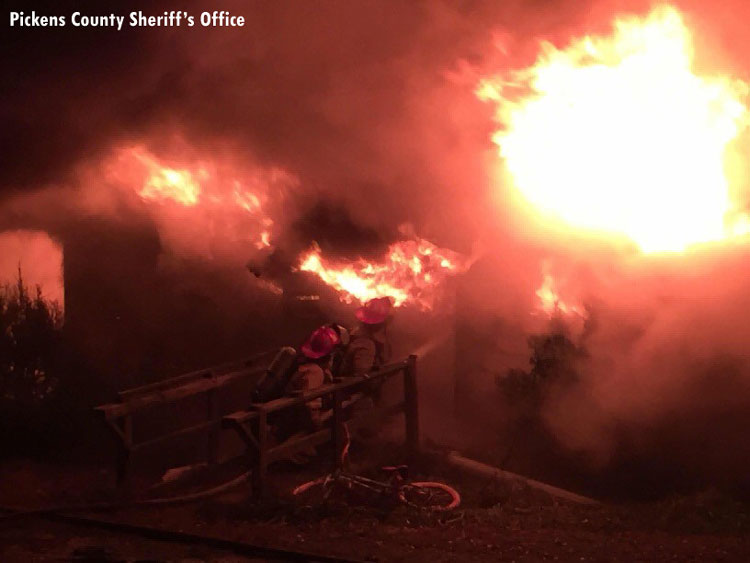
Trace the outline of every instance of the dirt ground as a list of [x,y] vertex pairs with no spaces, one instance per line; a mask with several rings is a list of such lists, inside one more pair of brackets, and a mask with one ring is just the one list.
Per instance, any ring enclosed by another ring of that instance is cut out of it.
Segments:
[[[294,500],[289,493],[293,486],[325,470],[314,465],[303,470],[279,466],[274,473],[275,500],[259,503],[250,502],[246,485],[220,496],[194,504],[110,511],[92,516],[249,542],[255,544],[337,556],[352,561],[406,561],[438,563],[452,561],[750,561],[750,507],[714,492],[644,504],[609,504],[582,506],[561,502],[516,483],[501,483],[468,477],[436,463],[420,475],[453,484],[462,495],[462,507],[447,514],[425,513],[401,506],[341,498],[311,505]],[[148,540],[35,518],[0,520],[0,561],[72,561],[74,553],[95,553],[102,548],[117,561],[259,561],[208,548]],[[0,505],[31,507],[93,500],[110,494],[111,473],[93,468],[50,466],[21,460],[0,466]],[[375,475],[376,469],[365,464],[351,467],[355,472]]]

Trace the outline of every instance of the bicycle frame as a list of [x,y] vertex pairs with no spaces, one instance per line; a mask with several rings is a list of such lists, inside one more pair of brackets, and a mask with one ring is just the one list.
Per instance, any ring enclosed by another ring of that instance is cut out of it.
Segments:
[[[398,490],[401,485],[401,481],[400,479],[390,482],[382,482],[357,475],[341,473],[337,477],[338,480],[347,484],[359,487],[385,495],[385,494],[396,495],[398,494]],[[353,487],[349,486],[350,490]]]

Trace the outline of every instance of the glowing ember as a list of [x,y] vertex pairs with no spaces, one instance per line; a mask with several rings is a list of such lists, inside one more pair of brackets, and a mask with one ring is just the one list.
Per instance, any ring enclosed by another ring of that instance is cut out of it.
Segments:
[[437,287],[449,276],[466,270],[470,265],[469,259],[453,251],[442,249],[423,239],[396,242],[390,246],[383,260],[375,263],[361,259],[351,264],[332,263],[322,256],[319,248],[315,246],[301,258],[299,269],[317,274],[324,282],[339,291],[343,301],[350,302],[355,299],[363,303],[373,298],[387,296],[393,298],[396,307],[412,302],[424,310],[431,309],[435,300]]
[[747,230],[729,222],[747,220],[732,207],[725,161],[733,142],[748,123],[747,84],[721,76],[698,76],[692,71],[693,55],[692,37],[677,9],[661,5],[644,19],[633,17],[616,19],[612,37],[586,37],[575,40],[563,51],[545,43],[535,66],[513,74],[511,79],[482,80],[476,92],[481,99],[497,102],[497,118],[502,127],[494,138],[516,187],[527,201],[548,217],[555,217],[572,226],[629,236],[644,252],[681,251],[691,244],[722,239]]

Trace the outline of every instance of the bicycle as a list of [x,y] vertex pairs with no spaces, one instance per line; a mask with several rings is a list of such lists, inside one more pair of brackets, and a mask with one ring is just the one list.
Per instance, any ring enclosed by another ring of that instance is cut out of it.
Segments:
[[292,495],[296,497],[314,493],[321,494],[323,500],[327,500],[334,492],[363,492],[400,503],[419,510],[446,511],[454,509],[460,505],[461,499],[459,493],[451,487],[445,484],[437,482],[408,482],[406,478],[407,466],[382,467],[389,475],[388,481],[380,481],[345,472],[340,470],[317,479],[301,484],[292,491]]

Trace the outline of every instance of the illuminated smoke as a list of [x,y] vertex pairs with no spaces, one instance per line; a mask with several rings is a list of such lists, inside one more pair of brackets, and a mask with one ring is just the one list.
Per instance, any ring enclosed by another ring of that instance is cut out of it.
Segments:
[[59,242],[54,240],[46,233],[38,231],[19,230],[0,233],[0,284],[14,286],[18,280],[18,271],[20,267],[24,283],[34,294],[35,288],[39,287],[45,299],[57,303],[61,310],[64,308],[63,266],[63,250]]

